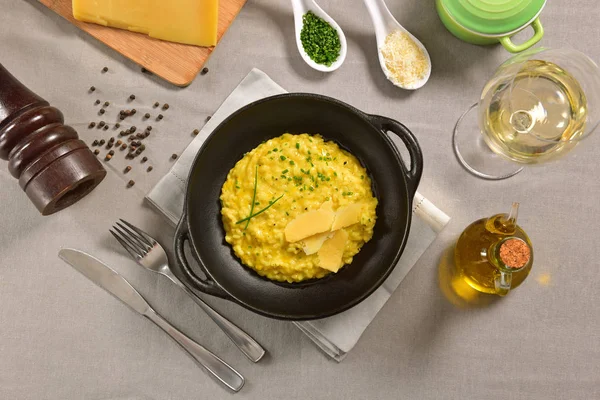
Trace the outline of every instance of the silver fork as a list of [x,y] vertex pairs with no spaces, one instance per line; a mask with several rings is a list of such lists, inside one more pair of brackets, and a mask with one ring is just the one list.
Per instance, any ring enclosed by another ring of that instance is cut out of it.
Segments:
[[220,314],[192,292],[176,277],[170,269],[166,252],[159,243],[145,232],[120,218],[121,223],[117,222],[110,231],[110,232],[129,253],[137,263],[149,270],[165,276],[187,293],[208,315],[223,331],[244,354],[247,358],[256,363],[264,356],[265,350],[259,343],[243,330]]

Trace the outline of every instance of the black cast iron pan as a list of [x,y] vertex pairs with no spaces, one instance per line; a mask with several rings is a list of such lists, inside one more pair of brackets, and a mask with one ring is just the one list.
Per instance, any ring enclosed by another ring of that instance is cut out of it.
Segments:
[[[421,150],[413,134],[399,122],[380,116],[366,114],[338,100],[315,94],[290,93],[274,96],[257,101],[237,111],[219,125],[207,139],[195,158],[188,179],[184,210],[176,231],[175,241],[178,275],[187,285],[208,294],[231,300],[259,314],[277,319],[300,320],[323,318],[341,312],[361,302],[380,286],[396,265],[404,249],[410,228],[412,201],[422,173],[423,163]],[[366,168],[372,179],[374,192],[378,199],[377,219],[372,240],[364,245],[351,264],[325,278],[298,284],[276,283],[260,276],[252,270],[242,265],[224,239],[225,234],[221,219],[219,196],[228,172],[243,155],[264,141],[287,132],[320,134],[327,140],[333,140],[356,156]],[[396,147],[385,132],[393,132],[405,143],[411,158],[410,169],[406,168]],[[189,264],[184,253],[184,245],[187,240],[191,246],[191,253],[199,265]]]

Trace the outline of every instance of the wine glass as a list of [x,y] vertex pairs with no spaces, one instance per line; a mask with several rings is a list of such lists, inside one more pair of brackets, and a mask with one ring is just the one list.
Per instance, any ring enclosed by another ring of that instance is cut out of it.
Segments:
[[600,121],[600,68],[584,54],[572,49],[552,49],[540,48],[525,52],[511,58],[501,65],[484,87],[479,102],[470,107],[457,121],[453,134],[453,144],[455,155],[464,168],[480,178],[491,180],[505,179],[519,173],[525,165],[542,163],[557,159],[570,151],[597,129]]

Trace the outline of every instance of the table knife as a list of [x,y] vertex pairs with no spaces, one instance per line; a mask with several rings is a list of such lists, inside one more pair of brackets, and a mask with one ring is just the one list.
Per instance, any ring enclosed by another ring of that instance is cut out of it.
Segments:
[[61,249],[58,256],[69,264],[80,273],[140,314],[144,316],[153,322],[169,335],[203,367],[220,382],[230,389],[235,392],[239,391],[245,383],[242,375],[214,354],[185,335],[160,316],[130,284],[126,279],[99,260],[81,251],[73,249]]

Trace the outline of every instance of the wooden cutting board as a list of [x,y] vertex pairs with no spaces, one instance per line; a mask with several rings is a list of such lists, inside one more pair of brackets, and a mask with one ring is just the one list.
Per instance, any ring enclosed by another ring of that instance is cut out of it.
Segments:
[[[38,0],[44,5],[94,37],[153,73],[178,86],[186,86],[190,84],[201,69],[215,47],[201,47],[169,42],[151,38],[146,35],[125,30],[107,27],[75,20],[72,11],[72,0]],[[219,41],[247,0],[220,0],[219,5],[218,37]]]

